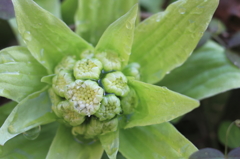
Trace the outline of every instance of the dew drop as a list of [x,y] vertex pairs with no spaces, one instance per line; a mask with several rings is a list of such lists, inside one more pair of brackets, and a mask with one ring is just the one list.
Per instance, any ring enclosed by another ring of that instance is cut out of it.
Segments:
[[43,60],[44,58],[44,51],[43,47],[40,51],[40,58],[39,56],[40,60],[40,61],[42,64],[45,63],[45,60]]
[[126,27],[128,29],[132,29],[132,24],[129,22],[127,22]]
[[0,89],[0,94],[4,94],[4,89]]
[[156,21],[156,22],[160,22],[162,18],[162,14],[161,14],[157,16]]
[[199,14],[203,13],[203,10],[204,6],[200,6],[200,5],[196,7],[192,13],[193,14]]
[[44,51],[43,47],[40,51],[40,56],[43,57],[44,55]]
[[38,127],[32,128],[32,129],[25,132],[23,134],[24,137],[29,140],[35,140],[39,135],[41,131],[41,126],[36,126]]
[[187,9],[183,7],[179,7],[179,10],[178,10],[180,14],[185,14],[186,10]]
[[31,38],[31,33],[29,31],[25,31],[23,34],[23,39],[26,41],[31,41],[32,37]]
[[194,20],[189,19],[189,23],[188,30],[193,33],[195,30],[196,29],[195,22]]
[[91,145],[93,144],[98,140],[94,139],[84,139],[83,137],[75,136],[74,135],[74,140],[80,144],[85,145]]

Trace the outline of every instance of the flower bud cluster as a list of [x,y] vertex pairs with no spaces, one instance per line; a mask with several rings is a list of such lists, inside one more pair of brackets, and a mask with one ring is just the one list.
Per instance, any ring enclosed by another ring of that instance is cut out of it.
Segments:
[[[130,76],[139,79],[139,64],[131,64],[125,67],[122,74],[119,63],[113,63],[108,67],[104,56],[96,56],[96,59],[92,56],[86,56],[85,54],[79,59],[73,56],[65,56],[62,60],[55,68],[55,75],[52,80],[52,87],[49,91],[50,97],[52,101],[52,109],[59,118],[59,120],[68,125],[73,127],[72,132],[74,136],[82,136],[86,139],[95,137],[95,136],[116,130],[118,125],[118,115],[125,114],[132,114],[138,103],[138,100],[136,92],[128,86],[128,81],[126,76]],[[118,71],[112,70],[112,66],[117,66]]]

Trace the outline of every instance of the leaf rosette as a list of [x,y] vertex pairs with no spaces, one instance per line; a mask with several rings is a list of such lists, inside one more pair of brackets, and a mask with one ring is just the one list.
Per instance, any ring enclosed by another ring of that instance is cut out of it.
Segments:
[[[158,158],[166,156],[170,158],[186,158],[197,149],[177,131],[168,121],[169,121],[190,111],[199,105],[198,101],[170,90],[164,87],[160,87],[152,84],[161,80],[165,74],[183,63],[190,55],[206,28],[218,3],[218,0],[206,0],[202,1],[180,0],[169,6],[165,12],[157,13],[136,26],[138,17],[138,7],[135,0],[129,1],[102,1],[95,4],[93,0],[87,1],[79,1],[78,10],[75,17],[76,27],[76,33],[72,32],[63,22],[39,6],[31,0],[13,0],[18,29],[27,47],[17,46],[1,50],[0,71],[0,95],[12,99],[18,103],[1,128],[0,144],[3,145],[7,141],[19,134],[38,126],[48,124],[58,120],[61,124],[47,154],[47,159],[54,158],[74,158],[95,159],[100,158],[104,148],[109,158],[114,159],[119,151],[127,158],[135,159],[140,157],[135,152],[140,152],[144,147],[143,158]],[[97,15],[106,11],[116,12],[117,17],[103,18],[101,23],[97,23]],[[165,148],[160,151],[145,148],[145,142],[154,147],[158,144]],[[199,5],[204,5],[200,14],[196,14]],[[179,23],[178,29],[173,29],[169,27]],[[181,7],[185,9],[184,14],[178,12]],[[193,24],[188,21],[192,19],[196,19]],[[86,143],[82,141],[89,140],[94,142]],[[180,150],[171,148],[184,147]],[[118,9],[111,9],[112,5]],[[176,143],[175,139],[181,141]]]

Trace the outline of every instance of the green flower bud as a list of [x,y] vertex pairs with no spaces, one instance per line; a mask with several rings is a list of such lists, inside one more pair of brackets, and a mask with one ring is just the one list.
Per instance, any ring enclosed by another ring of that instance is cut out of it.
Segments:
[[102,64],[99,60],[95,59],[83,59],[78,61],[77,61],[74,67],[74,75],[76,79],[98,79],[100,75],[102,68]]
[[108,95],[104,97],[103,98],[102,102],[99,109],[94,115],[98,117],[100,121],[107,120],[107,119],[111,119],[121,112],[122,111],[120,105],[120,101],[115,95],[111,94]]
[[128,91],[129,93],[129,88],[127,84],[127,79],[124,75],[123,73],[119,72],[111,72],[113,73],[108,73],[104,79],[103,78],[102,83],[103,85],[105,90],[109,93],[113,93],[117,95],[118,96],[123,96],[127,95]]
[[123,97],[121,100],[121,106],[124,114],[129,114],[133,113],[138,104],[138,98],[134,89],[130,88],[130,90],[128,94],[126,95],[128,96]]
[[72,126],[76,126],[82,124],[84,122],[85,118],[85,116],[81,115],[78,113],[73,109],[73,105],[68,101],[64,101],[60,102],[57,106],[57,110],[56,108],[57,114],[60,114],[63,119],[69,124]]
[[103,90],[96,82],[89,80],[84,81],[82,80],[76,80],[76,81],[66,86],[65,91],[65,97],[74,105],[74,109],[80,114],[89,116],[93,114],[99,109],[101,100],[102,100],[103,96]]
[[96,117],[92,116],[89,122],[86,122],[78,126],[74,127],[73,126],[72,133],[75,136],[79,136],[79,135],[86,139],[90,139],[96,137],[96,136],[105,134],[111,132],[116,131],[118,127],[118,120],[119,119],[115,118],[111,120],[105,121],[100,121]]
[[58,74],[54,77],[53,78],[52,86],[54,91],[55,91],[56,94],[62,97],[64,97],[64,94],[65,86],[73,82],[74,81],[74,77],[72,75],[71,71],[65,70],[60,70]]
[[61,71],[59,70],[72,70],[76,62],[76,60],[74,56],[68,56],[64,57],[61,61],[55,68],[55,74],[57,74]]
[[128,65],[123,69],[122,73],[123,72],[126,76],[130,76],[133,77],[138,80],[140,79],[140,74],[139,70],[140,66],[138,63],[132,63]]
[[87,123],[84,123],[78,126],[73,127],[72,130],[72,134],[75,136],[82,135],[83,137],[87,129]]
[[92,117],[90,121],[87,125],[87,128],[85,132],[84,136],[86,139],[93,138],[96,136],[100,135],[102,133],[103,127],[103,123],[99,121],[96,117]]
[[103,69],[106,71],[119,70],[121,70],[121,61],[117,54],[113,53],[114,52],[109,53],[105,52],[100,53],[96,54],[96,58],[100,60],[101,61],[103,65]]
[[52,105],[51,107],[54,113],[59,117],[61,117],[61,114],[58,113],[57,108],[58,103],[62,101],[62,99],[56,94],[52,88],[51,87],[48,91],[49,95]]

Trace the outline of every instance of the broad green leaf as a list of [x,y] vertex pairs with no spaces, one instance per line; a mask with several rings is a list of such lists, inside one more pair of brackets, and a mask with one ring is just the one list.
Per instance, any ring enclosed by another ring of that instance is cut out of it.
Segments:
[[[18,104],[14,102],[10,102],[0,107],[0,116],[1,122],[5,120],[5,121],[2,126],[2,124],[1,124],[0,133],[1,134],[0,137],[0,147],[6,143],[4,142],[6,142],[17,135],[19,134],[11,134],[8,132],[8,128],[14,117],[16,113],[17,109],[17,107],[14,107]],[[5,118],[8,114],[9,116],[6,118]],[[3,119],[4,117],[5,119]],[[1,156],[1,152],[0,154]]]
[[[67,24],[74,24],[74,18],[78,5],[78,0],[65,0],[62,2],[61,9],[62,17],[63,21]],[[86,0],[85,2],[87,2]]]
[[224,53],[224,49],[220,46],[213,42],[209,42],[199,49],[195,51],[191,57],[180,67],[174,70],[161,81],[158,85],[165,86],[172,90],[191,97],[197,99],[203,99],[217,94],[231,89],[240,87],[240,70],[230,62],[227,58]]
[[61,4],[59,0],[34,0],[37,4],[46,10],[50,12],[55,16],[59,18],[61,18]]
[[44,87],[45,85],[46,84],[40,82],[40,80],[43,76],[47,75],[45,68],[40,65],[33,57],[27,49],[28,48],[16,46],[15,47],[11,47],[4,49],[0,51],[0,96],[2,96],[13,100],[19,102],[27,96],[32,93]]
[[100,135],[99,137],[101,144],[106,152],[109,158],[110,159],[116,159],[119,147],[119,131],[117,130],[118,131],[108,133],[104,135]]
[[197,150],[197,148],[182,135],[169,123],[167,122],[161,124],[149,126],[141,127],[137,127],[128,129],[120,130],[120,152],[128,159],[164,159],[162,158],[171,159],[188,159],[189,156]]
[[[57,17],[61,18],[60,13],[60,4],[59,0],[35,0],[35,2],[39,4],[42,7],[50,12]],[[25,44],[20,34],[19,33],[17,25],[16,18],[13,18],[8,21],[16,37],[19,44],[19,45],[24,46],[25,46]]]
[[52,124],[45,125],[41,127],[41,132],[38,138],[34,140],[29,140],[27,139],[21,134],[14,138],[10,140],[2,147],[0,146],[1,151],[0,154],[0,158],[3,159],[45,159],[49,148],[57,129],[58,124],[56,123],[50,123]]
[[[231,148],[235,148],[240,147],[240,128],[235,125],[234,124],[231,128],[227,137],[228,143],[227,141],[227,146]],[[226,145],[226,135],[228,128],[231,124],[231,122],[229,121],[225,121],[221,123],[218,131],[218,137],[220,141],[223,145]]]
[[129,11],[132,6],[138,2],[138,0],[86,0],[81,0],[80,2],[79,0],[77,12],[75,18],[76,29],[76,33],[94,45],[96,45],[103,33],[111,23],[112,23],[128,11]]
[[199,102],[193,99],[183,95],[179,94],[168,89],[164,87],[155,86],[155,85],[148,84],[135,80],[129,78],[128,81],[129,85],[133,88],[134,88],[138,96],[139,100],[139,104],[136,109],[133,115],[132,115],[125,128],[127,128],[137,126],[143,126],[162,123],[168,121],[169,121],[190,111],[198,106],[199,106]]
[[55,66],[64,56],[69,55],[75,55],[79,56],[84,50],[92,49],[92,46],[85,41],[80,37],[73,32],[60,20],[45,10],[40,7],[35,3],[31,0],[13,0],[18,26],[19,31],[32,55],[45,67],[48,69],[48,73],[52,73]]
[[218,150],[211,148],[205,148],[203,149],[202,149],[198,151],[191,155],[189,159],[225,159],[225,156]]
[[130,56],[130,62],[138,62],[142,67],[140,68],[142,81],[149,83],[155,83],[161,80],[164,76],[164,75],[182,64],[188,58],[202,36],[207,27],[218,4],[218,0],[180,0],[170,5],[164,12],[161,12],[152,16],[138,25],[136,28],[131,58]]
[[136,4],[130,11],[110,25],[104,33],[100,39],[96,47],[96,54],[100,53],[98,54],[106,53],[106,58],[110,59],[116,57],[116,60],[120,60],[118,61],[122,63],[122,68],[128,63],[129,57],[131,53],[131,48],[134,36],[134,32],[136,19],[138,12],[138,7]]
[[52,143],[50,148],[46,159],[92,159],[100,159],[102,155],[103,151],[103,150],[100,143],[98,142],[88,145],[89,144],[81,144],[76,141],[71,133],[71,128],[66,127],[62,125],[61,125],[58,130],[56,135]]
[[139,103],[133,115],[132,115],[125,128],[128,128],[136,126],[143,126],[163,123],[164,122],[169,121],[186,113],[192,110],[198,106],[199,106],[199,102],[193,99],[188,97],[172,91],[166,88],[144,83],[133,79],[128,78],[128,84],[133,88],[134,88],[136,92],[139,99]]
[[19,103],[17,106],[18,108],[14,117],[10,124],[9,128],[9,132],[14,134],[19,133],[21,133],[37,126],[45,124],[52,122],[56,120],[56,117],[54,113],[52,113],[51,108],[51,102],[47,91],[48,87],[45,87],[45,88],[30,95]]

